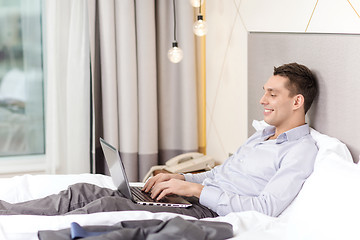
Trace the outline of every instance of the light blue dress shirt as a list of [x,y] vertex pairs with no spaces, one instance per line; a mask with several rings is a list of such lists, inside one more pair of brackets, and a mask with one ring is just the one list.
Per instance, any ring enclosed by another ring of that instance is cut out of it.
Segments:
[[257,132],[248,139],[246,143],[237,150],[236,153],[229,158],[221,165],[216,167],[210,171],[198,174],[185,174],[185,180],[192,182],[204,184],[199,200],[202,205],[206,206],[217,213],[221,216],[234,212],[253,210],[272,216],[277,216],[291,203],[298,193],[306,179],[312,173],[318,149],[314,140],[311,136],[309,126],[306,124],[281,134],[277,139],[271,140],[266,140],[275,133],[275,128],[270,126],[261,131]]

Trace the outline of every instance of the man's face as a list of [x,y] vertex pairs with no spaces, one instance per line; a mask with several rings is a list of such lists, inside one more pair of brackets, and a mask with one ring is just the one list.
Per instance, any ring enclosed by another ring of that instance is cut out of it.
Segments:
[[260,99],[260,103],[264,108],[264,121],[269,124],[278,128],[280,128],[287,125],[286,121],[290,120],[291,115],[292,117],[293,111],[294,97],[290,97],[290,91],[285,87],[289,80],[285,77],[280,76],[276,75],[269,78],[269,79],[264,86],[264,96]]

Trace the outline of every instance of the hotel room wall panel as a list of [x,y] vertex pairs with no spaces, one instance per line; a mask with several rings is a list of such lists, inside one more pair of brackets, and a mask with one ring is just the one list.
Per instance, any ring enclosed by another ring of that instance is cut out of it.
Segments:
[[258,102],[263,93],[263,85],[272,74],[274,66],[278,66],[285,63],[294,62],[304,64],[314,71],[318,78],[319,90],[319,95],[308,114],[307,119],[311,127],[323,133],[337,138],[346,144],[350,150],[355,162],[359,161],[360,147],[360,128],[359,130],[360,115],[358,111],[360,107],[359,95],[360,89],[360,35],[340,34],[311,34],[289,33],[249,33],[248,38],[248,132],[250,136],[254,131],[251,125],[253,119],[263,119],[262,112],[262,107]]

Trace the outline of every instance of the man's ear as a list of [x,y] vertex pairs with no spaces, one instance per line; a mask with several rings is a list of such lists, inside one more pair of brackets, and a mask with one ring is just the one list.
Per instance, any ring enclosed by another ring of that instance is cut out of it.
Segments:
[[299,95],[294,96],[294,100],[293,107],[294,105],[294,110],[297,109],[302,108],[300,107],[304,106],[304,96],[301,94],[297,94]]

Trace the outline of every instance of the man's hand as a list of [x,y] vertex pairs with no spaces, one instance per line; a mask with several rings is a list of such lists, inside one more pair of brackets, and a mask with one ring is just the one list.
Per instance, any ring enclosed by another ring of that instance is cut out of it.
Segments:
[[179,174],[161,173],[160,173],[149,179],[145,184],[142,190],[146,192],[149,192],[153,187],[155,185],[161,182],[167,181],[171,179],[174,179],[185,180],[185,178],[183,175]]
[[184,181],[185,177],[180,174],[174,174],[160,173],[153,177],[148,180],[144,186],[142,190],[146,192],[151,191],[151,197],[160,200],[165,196],[169,194],[175,194],[183,196],[193,196],[200,197],[201,192],[203,188],[203,185]]
[[169,194],[175,194],[183,196],[189,196],[187,197],[195,196],[199,198],[202,190],[204,186],[200,184],[185,181],[177,179],[170,179],[170,180],[163,182],[158,183],[154,185],[151,191],[151,197],[154,198],[156,197],[156,201],[161,199],[165,196]]

